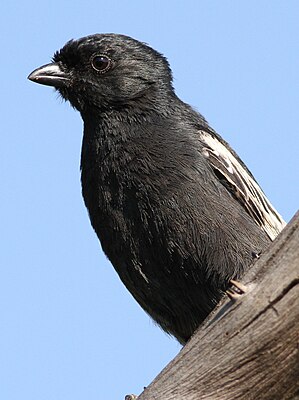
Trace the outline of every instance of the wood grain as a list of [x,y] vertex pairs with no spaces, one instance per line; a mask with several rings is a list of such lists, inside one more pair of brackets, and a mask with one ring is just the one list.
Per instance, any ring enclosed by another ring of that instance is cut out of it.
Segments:
[[281,400],[298,398],[299,394],[299,212],[271,245],[269,249],[256,261],[242,280],[249,290],[235,302],[225,298],[175,358],[139,396],[137,400],[197,400],[201,399],[218,400]]

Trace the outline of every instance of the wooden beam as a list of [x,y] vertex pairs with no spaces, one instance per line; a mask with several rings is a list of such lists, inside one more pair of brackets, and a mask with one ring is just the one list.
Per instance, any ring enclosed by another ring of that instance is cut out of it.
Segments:
[[249,290],[235,302],[225,298],[179,353],[144,391],[137,400],[252,400],[274,400],[295,399],[299,394],[299,211],[292,220],[266,251],[252,266],[242,280]]

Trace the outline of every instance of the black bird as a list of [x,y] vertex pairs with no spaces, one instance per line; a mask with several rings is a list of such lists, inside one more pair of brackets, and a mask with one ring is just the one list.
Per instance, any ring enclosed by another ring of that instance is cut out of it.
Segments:
[[204,117],[178,98],[172,86],[172,74],[167,60],[159,53],[145,44],[124,35],[112,34],[97,34],[71,41],[54,55],[53,62],[35,70],[28,77],[32,81],[53,87],[80,112],[84,123],[84,130],[81,159],[82,192],[92,225],[106,254],[125,285],[144,310],[167,332],[175,336],[180,343],[185,343],[218,302],[227,288],[231,279],[239,279],[252,262],[252,254],[257,254],[266,248],[284,226],[283,220],[269,202],[248,169],[233,150],[208,124]]

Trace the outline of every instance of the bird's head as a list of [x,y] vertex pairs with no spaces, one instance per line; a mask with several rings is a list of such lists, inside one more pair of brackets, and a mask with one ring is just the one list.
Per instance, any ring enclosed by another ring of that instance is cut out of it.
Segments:
[[145,44],[124,35],[112,34],[95,34],[76,40],[71,40],[59,51],[55,53],[52,63],[43,66],[33,71],[28,77],[32,81],[42,84],[52,86],[57,89],[64,99],[69,100],[71,104],[81,112],[91,108],[103,109],[119,107],[140,101],[145,104],[155,105],[155,98],[163,99],[163,94],[172,93],[172,77],[168,62],[162,55]]

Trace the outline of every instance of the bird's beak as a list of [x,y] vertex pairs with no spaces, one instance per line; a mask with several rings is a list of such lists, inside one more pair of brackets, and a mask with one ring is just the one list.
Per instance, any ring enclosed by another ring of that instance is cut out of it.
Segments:
[[61,70],[59,64],[55,63],[50,63],[34,70],[28,77],[28,79],[34,82],[45,85],[52,86],[58,88],[66,86],[70,81],[70,75],[65,72]]

